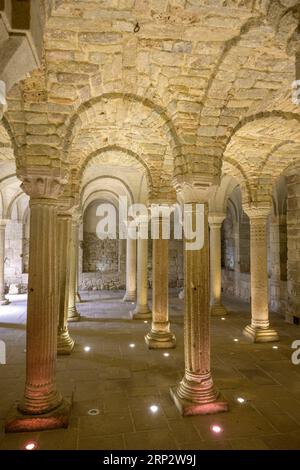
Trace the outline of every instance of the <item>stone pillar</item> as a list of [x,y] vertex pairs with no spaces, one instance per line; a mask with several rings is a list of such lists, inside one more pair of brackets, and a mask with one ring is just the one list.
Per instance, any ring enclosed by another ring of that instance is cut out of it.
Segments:
[[270,328],[269,318],[268,297],[268,283],[267,260],[267,219],[271,208],[253,208],[248,206],[244,209],[250,220],[250,264],[251,286],[251,324],[244,329],[244,334],[254,342],[270,342],[279,340],[277,332]]
[[76,322],[80,321],[80,315],[76,307],[77,281],[76,282],[78,271],[77,272],[78,260],[78,250],[79,246],[78,235],[78,215],[74,213],[72,220],[71,240],[70,247],[70,281],[69,285],[68,308],[68,322]]
[[72,221],[72,214],[62,212],[58,214],[58,251],[59,255],[58,259],[59,299],[59,310],[58,329],[57,352],[61,355],[70,354],[74,347],[74,341],[70,336],[68,329],[68,309],[70,280],[70,252]]
[[[79,236],[79,222],[77,225],[76,233],[74,233],[75,239],[75,267],[76,271],[75,276],[75,303],[79,303],[83,301],[82,300],[78,290],[79,267],[79,251],[80,247]],[[74,230],[75,232],[75,227]]]
[[6,420],[6,431],[11,432],[29,431],[67,427],[70,407],[63,399],[56,386],[57,327],[58,319],[58,284],[57,261],[58,254],[57,245],[57,199],[62,189],[65,176],[59,168],[40,167],[25,169],[26,173],[22,175],[24,191],[30,196],[30,224],[29,269],[27,319],[26,366],[26,382],[23,402],[18,406],[19,413],[15,414],[15,410]]
[[300,216],[299,212],[300,204],[300,164],[294,164],[286,177],[287,191],[288,195],[287,196],[287,298],[286,321],[290,323],[300,323],[300,277],[299,273],[300,259]]
[[0,80],[0,120],[2,120],[3,115],[7,110],[6,91],[6,85],[4,81],[2,80]]
[[153,239],[152,244],[153,249],[152,254],[152,321],[151,330],[145,337],[146,344],[148,345],[149,349],[172,348],[176,346],[176,339],[174,334],[170,331],[170,327],[168,309],[168,271],[169,257],[168,248],[169,240],[162,237],[163,230],[162,225],[165,221],[161,216],[154,218],[156,219],[151,222],[158,225],[159,233],[159,239]]
[[210,273],[211,307],[211,316],[223,316],[227,314],[225,307],[221,304],[221,279],[222,275],[221,270],[221,230],[222,224],[227,214],[209,214],[210,240]]
[[0,306],[6,305],[10,303],[9,301],[5,296],[5,280],[4,276],[5,256],[5,234],[6,220],[0,220]]
[[128,236],[126,246],[126,292],[123,301],[128,302],[136,302],[137,277],[137,241],[129,237]]
[[234,294],[238,299],[240,296],[240,242],[239,225],[239,221],[235,221],[233,228],[234,248]]
[[143,224],[147,224],[148,228],[148,218],[142,219],[142,217],[139,221],[139,227],[137,245],[137,301],[135,309],[131,313],[132,319],[147,319],[151,318],[151,312],[148,305],[148,243],[148,239],[144,239],[141,235],[143,232]]
[[[227,403],[218,399],[218,393],[214,386],[211,373],[210,354],[210,313],[209,302],[210,298],[209,277],[209,244],[208,221],[208,206],[206,197],[201,206],[204,211],[204,244],[201,249],[187,250],[187,244],[185,240],[184,265],[184,288],[185,292],[184,299],[184,340],[185,362],[185,374],[179,385],[175,388],[171,389],[171,393],[176,405],[183,415],[210,414],[227,410]],[[197,204],[193,202],[185,205],[184,218],[191,218],[195,227]]]

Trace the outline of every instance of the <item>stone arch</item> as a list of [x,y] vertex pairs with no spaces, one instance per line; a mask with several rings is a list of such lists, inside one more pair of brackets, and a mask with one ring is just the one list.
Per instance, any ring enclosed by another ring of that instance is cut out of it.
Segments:
[[136,160],[143,168],[148,184],[148,188],[150,192],[153,190],[153,182],[151,173],[146,163],[140,158],[138,154],[129,149],[116,145],[111,145],[94,151],[88,155],[85,161],[80,170],[79,176],[80,182],[85,170],[88,166],[88,165],[92,163],[93,159],[98,156],[107,152],[114,151],[118,152],[123,153]]

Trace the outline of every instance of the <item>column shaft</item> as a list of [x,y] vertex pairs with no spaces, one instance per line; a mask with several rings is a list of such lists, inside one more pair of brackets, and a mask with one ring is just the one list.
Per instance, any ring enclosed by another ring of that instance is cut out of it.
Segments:
[[68,322],[75,322],[80,321],[80,315],[76,307],[77,282],[76,281],[77,276],[78,254],[78,236],[79,238],[78,229],[78,223],[75,216],[72,220],[72,226],[70,242],[70,258],[69,262],[70,266],[70,281],[69,285],[68,308]]
[[278,337],[277,333],[269,327],[268,288],[267,255],[267,233],[266,228],[267,220],[267,216],[253,216],[249,212],[250,222],[250,260],[251,282],[251,324],[245,328],[244,333],[248,337],[255,342],[264,342],[277,341]]
[[[223,316],[227,314],[225,307],[221,304],[221,276],[222,278],[221,269],[221,228],[222,224],[221,220],[217,222],[211,220],[209,221],[210,231],[210,276],[211,298],[211,315],[216,316]],[[224,220],[224,217],[221,218]]]
[[126,292],[123,301],[130,302],[136,302],[137,278],[137,245],[136,240],[128,237],[126,245]]
[[[218,393],[214,386],[210,368],[210,315],[209,302],[210,298],[209,279],[209,251],[208,218],[208,208],[205,202],[204,227],[204,245],[202,249],[185,250],[184,257],[184,285],[185,291],[184,300],[185,304],[184,325],[185,374],[178,387],[171,390],[171,394],[177,406],[183,415],[205,414],[214,413],[227,410],[227,403],[218,400]],[[191,204],[194,228],[196,221],[196,203]],[[184,216],[188,216],[186,208]]]
[[38,414],[48,412],[59,406],[62,401],[62,396],[57,392],[55,377],[57,346],[58,288],[56,264],[57,248],[57,216],[56,201],[50,200],[38,200],[33,199],[30,203],[30,245],[28,295],[27,336],[26,357],[26,380],[24,401],[20,407],[23,412],[29,414]]
[[58,219],[58,248],[59,256],[58,261],[59,283],[59,309],[58,332],[58,341],[57,350],[58,354],[70,354],[74,347],[74,342],[69,333],[67,321],[68,319],[68,307],[70,283],[70,244],[71,240],[72,218],[71,214],[59,214]]
[[146,319],[151,318],[151,313],[148,304],[148,270],[147,272],[148,264],[148,239],[138,238],[137,245],[137,302],[136,307],[131,314],[133,319]]
[[159,239],[153,239],[152,244],[153,249],[152,254],[152,320],[151,331],[145,336],[145,340],[150,349],[163,348],[174,348],[176,343],[175,335],[170,332],[170,328],[168,306],[168,268],[169,258],[168,247],[169,241],[162,238],[162,219],[161,217],[155,222],[159,224]]
[[9,304],[9,300],[5,298],[5,279],[4,275],[5,255],[5,232],[6,222],[4,221],[0,221],[0,305],[5,305]]

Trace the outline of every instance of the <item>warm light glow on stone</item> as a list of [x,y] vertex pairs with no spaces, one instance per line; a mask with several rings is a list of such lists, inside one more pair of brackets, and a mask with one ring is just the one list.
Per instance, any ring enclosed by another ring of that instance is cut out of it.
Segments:
[[130,349],[131,348],[134,348],[136,346],[134,345],[136,344],[133,343],[129,344]]
[[168,357],[171,355],[167,352],[163,353],[164,357]]
[[239,342],[239,339],[235,338],[234,339],[233,341],[235,342]]
[[225,317],[221,317],[221,320],[225,320]]
[[85,346],[84,349],[85,352],[89,352],[91,350],[90,346]]
[[146,320],[144,320],[144,323],[147,324],[149,322]]
[[274,349],[278,349],[278,346],[274,345],[272,348]]

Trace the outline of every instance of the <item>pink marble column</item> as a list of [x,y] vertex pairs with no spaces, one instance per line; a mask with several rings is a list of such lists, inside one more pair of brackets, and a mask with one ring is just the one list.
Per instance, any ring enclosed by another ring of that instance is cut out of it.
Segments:
[[14,410],[8,417],[6,421],[6,431],[11,432],[28,431],[57,428],[67,426],[70,406],[62,397],[56,386],[57,330],[58,320],[58,307],[59,303],[57,261],[58,254],[57,237],[57,199],[62,190],[65,176],[59,168],[34,167],[25,169],[21,177],[23,181],[22,187],[30,197],[30,234],[29,257],[28,302],[27,308],[26,379],[24,397],[18,408],[18,413]]

